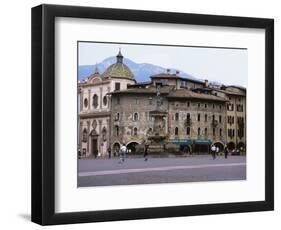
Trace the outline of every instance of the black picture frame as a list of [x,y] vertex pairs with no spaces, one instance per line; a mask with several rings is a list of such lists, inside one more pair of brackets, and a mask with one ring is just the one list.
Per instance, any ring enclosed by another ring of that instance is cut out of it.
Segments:
[[[202,215],[273,210],[274,206],[274,20],[270,19],[192,14],[118,9],[85,7],[54,5],[41,5],[32,8],[32,205],[31,210],[33,222],[43,225],[64,224],[107,221],[138,219]],[[265,48],[265,130],[265,201],[259,201],[181,206],[113,210],[64,213],[55,213],[55,107],[55,38],[55,17],[62,17],[117,20],[162,23],[185,24],[253,28],[260,28],[265,29]]]

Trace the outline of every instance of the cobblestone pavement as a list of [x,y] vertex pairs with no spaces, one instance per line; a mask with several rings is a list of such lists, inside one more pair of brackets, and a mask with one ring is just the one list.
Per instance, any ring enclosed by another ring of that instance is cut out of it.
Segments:
[[229,156],[226,160],[224,157],[220,156],[213,160],[210,155],[204,156],[181,157],[165,158],[149,158],[147,162],[142,158],[126,158],[123,163],[118,163],[121,161],[117,158],[105,159],[80,159],[78,162],[78,187],[95,186],[123,185],[144,184],[166,183],[187,182],[217,181],[230,180],[246,180],[246,156]]

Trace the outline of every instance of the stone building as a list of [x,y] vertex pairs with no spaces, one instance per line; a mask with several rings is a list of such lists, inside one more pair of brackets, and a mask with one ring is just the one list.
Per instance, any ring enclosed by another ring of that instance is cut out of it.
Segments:
[[[166,144],[171,143],[182,147],[186,147],[188,151],[203,152],[207,153],[211,144],[215,144],[222,150],[226,142],[226,99],[211,94],[210,90],[206,92],[206,83],[198,81],[190,81],[185,78],[178,77],[178,73],[172,75],[169,71],[166,73],[151,77],[151,83],[131,85],[128,89],[112,92],[112,127],[113,133],[112,137],[113,149],[118,148],[123,143],[133,150],[137,145],[141,145],[152,139],[152,137],[163,139]],[[154,144],[150,142],[152,148]],[[198,87],[202,90],[197,91]]]
[[214,87],[210,85],[207,80],[201,81],[181,77],[179,72],[171,73],[171,71],[150,76],[151,82],[137,83],[132,72],[123,62],[123,56],[119,50],[116,63],[108,67],[101,75],[97,68],[93,75],[89,76],[85,81],[78,84],[79,94],[79,147],[83,156],[107,156],[108,148],[117,153],[123,143],[133,152],[137,152],[138,147],[149,144],[149,152],[169,152],[169,146],[176,146],[180,152],[208,153],[210,147],[213,143],[222,150],[226,144],[231,149],[241,148],[245,151],[246,141],[246,89],[235,86],[227,86]]
[[110,143],[111,135],[111,99],[109,93],[115,90],[126,90],[128,85],[136,83],[134,76],[130,69],[123,63],[123,57],[120,50],[116,58],[116,63],[108,67],[102,75],[100,74],[98,69],[84,81],[78,83],[79,123],[78,125],[79,129],[79,133],[78,148],[80,149],[82,156],[89,156],[106,155],[108,148],[111,148],[111,141]]
[[226,126],[227,132],[226,141],[230,150],[238,150],[244,152],[246,147],[246,89],[242,87],[232,86],[223,86],[219,89],[213,90],[213,93],[219,96],[224,98],[228,101],[226,110],[227,122],[227,128]]

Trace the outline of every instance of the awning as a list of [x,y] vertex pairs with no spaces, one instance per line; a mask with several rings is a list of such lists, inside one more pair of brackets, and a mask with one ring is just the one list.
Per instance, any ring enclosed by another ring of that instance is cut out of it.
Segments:
[[209,140],[196,140],[195,139],[194,144],[205,145],[210,145],[211,143],[211,141]]
[[169,141],[173,144],[182,145],[192,145],[193,143],[193,141],[192,140],[184,139],[176,139]]

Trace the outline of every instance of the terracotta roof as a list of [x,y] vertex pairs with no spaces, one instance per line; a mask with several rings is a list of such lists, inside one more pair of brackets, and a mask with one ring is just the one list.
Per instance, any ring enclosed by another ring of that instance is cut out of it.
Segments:
[[199,80],[193,79],[182,77],[178,75],[173,73],[174,74],[170,73],[162,73],[158,74],[150,76],[150,78],[163,79],[180,79],[186,81],[188,81],[201,84],[205,84],[204,82]]
[[[111,94],[156,94],[157,92],[157,91],[156,87],[152,86],[151,87],[145,88],[129,88],[125,90],[123,90],[111,92]],[[169,94],[169,92],[175,87],[173,86],[163,86],[159,88],[160,94]]]
[[184,89],[181,89],[177,90],[171,91],[169,95],[168,94],[168,98],[185,98],[194,99],[209,100],[220,101],[224,102],[227,101],[227,100],[221,97],[220,97],[213,95],[201,93],[196,93],[191,91],[191,90]]
[[218,89],[214,89],[212,90],[220,92],[230,95],[245,96],[246,96],[246,92],[242,91],[244,92],[236,92],[229,90]]

